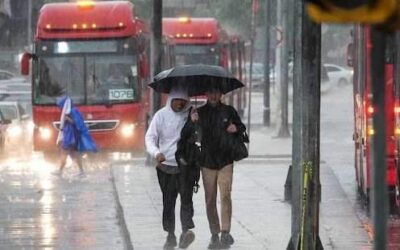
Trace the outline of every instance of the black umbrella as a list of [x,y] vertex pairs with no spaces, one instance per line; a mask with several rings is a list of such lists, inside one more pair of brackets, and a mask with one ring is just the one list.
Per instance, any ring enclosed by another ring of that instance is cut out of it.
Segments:
[[203,95],[209,90],[215,89],[219,90],[224,94],[225,94],[233,90],[244,86],[244,84],[233,76],[229,71],[224,68],[219,66],[200,64],[193,65],[184,65],[175,67],[161,72],[154,77],[154,81],[148,85],[156,91],[162,93],[169,93],[172,87],[179,86],[188,90],[189,96]]

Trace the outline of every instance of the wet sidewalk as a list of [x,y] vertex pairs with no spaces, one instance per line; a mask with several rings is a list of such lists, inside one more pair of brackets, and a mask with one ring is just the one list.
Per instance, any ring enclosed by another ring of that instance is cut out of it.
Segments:
[[0,168],[0,249],[119,249],[123,249],[124,243],[118,223],[112,186],[110,180],[109,168],[88,167],[86,177],[75,176],[78,171],[75,167],[67,168],[63,177],[53,176],[50,172],[56,169],[40,159],[33,159],[29,161],[10,160],[1,163]]
[[[249,158],[235,165],[232,196],[233,200],[232,234],[235,239],[235,244],[230,248],[239,250],[256,249],[285,249],[290,238],[291,212],[291,205],[283,200],[284,192],[284,185],[290,160],[291,147],[287,142],[291,138],[285,139],[275,138],[275,129],[259,128],[252,132],[252,144]],[[143,160],[139,159],[132,164],[113,164],[113,170],[121,203],[124,209],[124,214],[128,229],[134,249],[162,249],[166,234],[162,229],[162,199],[154,167],[146,167]],[[361,222],[357,216],[357,212],[353,202],[349,200],[336,177],[328,164],[321,164],[322,199],[320,210],[320,236],[325,249],[371,249],[371,244]],[[194,196],[196,240],[188,249],[206,249],[210,238],[205,208],[203,186]],[[179,200],[178,198],[176,213],[177,228],[176,233],[178,238],[181,232],[179,218]]]
[[[87,175],[83,178],[75,176],[78,171],[73,167],[68,167],[62,179],[49,173],[56,169],[39,158],[16,159],[8,159],[0,161],[0,249],[131,249],[129,248],[148,250],[162,249],[166,235],[162,228],[162,199],[155,168],[144,165],[144,158],[111,158],[111,172],[106,160],[99,163],[86,162]],[[232,234],[235,238],[235,244],[230,248],[240,250],[267,249],[276,250],[285,249],[290,238],[291,224],[291,205],[283,200],[284,194],[284,185],[291,158],[291,138],[276,138],[277,131],[275,127],[268,128],[260,126],[262,118],[253,116],[256,121],[250,133],[250,157],[235,165],[232,196],[233,202]],[[329,157],[322,158],[321,171],[322,199],[320,206],[320,236],[325,249],[372,249],[367,233],[358,215],[355,198],[344,191],[354,186],[354,178],[346,176],[354,172],[352,163],[346,161],[351,158],[352,141],[337,141],[337,135],[332,135],[330,140],[326,140],[328,153],[335,151],[349,144],[345,149],[350,155],[333,154]],[[194,195],[196,241],[188,248],[202,250],[207,248],[210,237],[205,209],[204,190],[202,186],[198,193]],[[331,117],[336,121],[327,130],[342,131],[342,127],[336,128],[337,117]],[[176,217],[177,235],[181,234],[179,216]],[[179,215],[179,198],[175,211]],[[339,182],[337,172],[342,176]],[[253,109],[260,114],[260,110]]]

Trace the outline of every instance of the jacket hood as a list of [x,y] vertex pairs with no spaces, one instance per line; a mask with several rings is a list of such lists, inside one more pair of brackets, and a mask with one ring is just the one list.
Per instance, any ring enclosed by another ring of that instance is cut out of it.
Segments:
[[185,107],[181,112],[188,110],[190,106],[190,99],[186,90],[184,89],[177,88],[173,88],[170,92],[167,101],[167,107],[172,110],[171,105],[172,100],[175,99],[182,99],[187,101],[187,103]]
[[72,106],[72,101],[70,97],[65,95],[66,96],[61,96],[56,98],[56,102],[57,106],[61,109],[63,109],[65,102],[69,99],[71,103]]

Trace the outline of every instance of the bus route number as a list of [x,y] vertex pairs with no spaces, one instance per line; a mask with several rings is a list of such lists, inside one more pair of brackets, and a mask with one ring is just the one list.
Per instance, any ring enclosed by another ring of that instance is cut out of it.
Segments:
[[131,100],[134,98],[134,94],[132,89],[110,89],[109,92],[109,100]]

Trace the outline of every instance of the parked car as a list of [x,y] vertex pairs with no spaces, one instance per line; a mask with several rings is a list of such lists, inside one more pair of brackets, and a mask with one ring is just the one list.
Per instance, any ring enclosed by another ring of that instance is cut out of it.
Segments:
[[7,129],[9,125],[11,122],[11,120],[6,119],[3,115],[3,114],[0,109],[0,151],[3,151],[4,149],[6,139],[7,135]]
[[331,84],[331,79],[328,72],[327,67],[326,69],[325,65],[321,65],[321,73],[320,80],[321,85],[320,87],[321,93],[324,93],[330,90],[333,86],[333,84]]
[[[252,66],[252,89],[255,90],[262,90],[265,83],[264,78],[264,64],[262,63],[254,62]],[[275,75],[274,68],[273,70],[271,67],[269,77],[270,75],[270,83],[272,86],[275,82]],[[246,63],[246,69],[247,75],[251,75],[249,74],[250,70],[250,63]]]
[[30,115],[32,114],[32,96],[31,85],[27,83],[10,83],[6,84],[0,85],[0,102],[6,101],[7,102],[17,102],[21,105],[25,112],[26,113]]
[[22,107],[26,114],[30,116],[32,115],[32,100],[31,91],[18,91],[2,92],[0,87],[0,102],[4,101],[9,102],[18,102]]
[[325,63],[324,66],[326,68],[331,83],[340,86],[346,85],[352,82],[353,76],[353,70],[334,64],[329,64]]
[[15,75],[15,74],[9,71],[3,70],[0,69],[0,86],[1,86],[5,84],[23,83],[27,84],[28,82],[25,77]]
[[2,70],[0,70],[0,80],[8,80],[16,77],[15,76],[13,73],[12,73],[8,71]]
[[12,102],[0,101],[0,110],[6,120],[10,120],[12,122],[8,126],[6,132],[6,146],[12,148],[23,148],[27,149],[31,145],[32,139],[32,123],[29,115],[25,111],[19,102]]
[[[321,65],[320,88],[321,93],[325,93],[327,92],[333,87],[331,83],[329,75],[327,69],[324,65]],[[293,63],[290,62],[289,65],[288,72],[289,70],[288,76],[289,74],[289,97],[291,100],[293,93]]]

